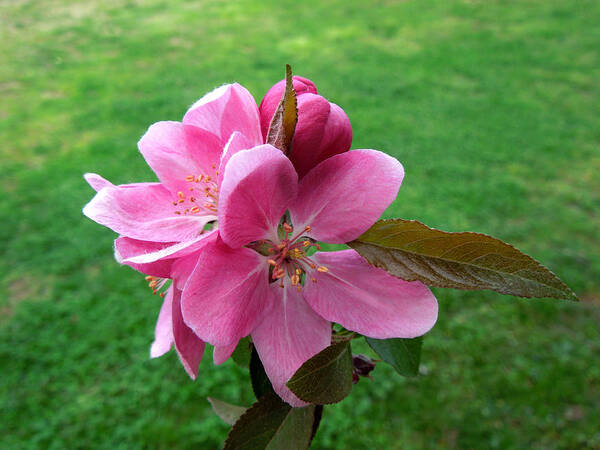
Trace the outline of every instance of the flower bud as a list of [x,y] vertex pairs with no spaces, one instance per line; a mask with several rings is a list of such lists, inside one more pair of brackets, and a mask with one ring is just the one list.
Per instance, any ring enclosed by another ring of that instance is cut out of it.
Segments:
[[359,381],[359,376],[371,378],[370,372],[374,370],[375,366],[375,362],[370,358],[362,354],[353,355],[353,383],[355,384]]
[[[293,76],[293,85],[297,95],[298,105],[298,121],[292,142],[290,158],[300,178],[301,178],[320,162],[332,156],[349,150],[352,140],[352,129],[348,118],[343,110],[337,105],[328,101],[317,93],[314,83],[304,77]],[[266,138],[269,126],[274,113],[283,95],[285,88],[285,79],[276,84],[267,92],[260,105],[261,130],[264,138]]]

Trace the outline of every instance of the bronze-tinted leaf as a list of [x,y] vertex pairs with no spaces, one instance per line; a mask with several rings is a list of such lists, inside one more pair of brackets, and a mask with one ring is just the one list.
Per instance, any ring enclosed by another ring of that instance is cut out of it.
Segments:
[[305,449],[309,447],[317,419],[314,405],[310,405],[304,408],[293,408],[288,404],[284,402],[273,392],[269,392],[264,395],[245,412],[234,425],[230,431],[223,450],[246,450],[265,449],[274,450]]
[[490,236],[472,232],[450,233],[430,228],[420,222],[400,219],[380,220],[357,239],[348,244],[373,265],[384,269],[393,275],[408,281],[418,280],[429,286],[473,290],[491,289],[500,293],[522,297],[549,297],[567,299],[576,299],[575,294],[554,274],[532,258],[524,254],[512,246]]
[[352,386],[352,359],[349,339],[329,346],[305,362],[287,383],[293,393],[306,402],[317,404],[330,404],[339,402],[350,393]]
[[298,118],[297,101],[297,96],[292,81],[292,71],[290,66],[286,64],[286,87],[282,98],[272,118],[267,135],[266,142],[281,150],[287,155],[290,153],[292,140],[295,130]]
[[246,410],[248,408],[230,404],[214,398],[208,397],[207,399],[211,405],[213,410],[217,416],[221,418],[224,422],[232,426]]

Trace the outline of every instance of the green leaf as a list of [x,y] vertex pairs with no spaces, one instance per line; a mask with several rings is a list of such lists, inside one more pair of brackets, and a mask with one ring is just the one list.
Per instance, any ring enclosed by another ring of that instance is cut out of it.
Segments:
[[385,269],[391,274],[407,281],[418,280],[429,286],[470,290],[490,289],[500,293],[522,297],[550,297],[562,299],[577,299],[574,293],[554,274],[532,258],[524,254],[512,246],[490,236],[472,232],[450,233],[430,228],[420,222],[400,219],[380,220],[360,237],[348,244],[366,259],[370,264]]
[[246,450],[265,449],[274,450],[305,449],[309,447],[316,421],[315,406],[311,405],[303,408],[293,408],[281,400],[274,392],[268,392],[245,412],[234,425],[230,431],[223,450]]
[[352,359],[350,347],[350,341],[343,341],[330,346],[305,362],[287,383],[292,392],[305,402],[317,404],[330,404],[339,402],[350,393],[352,386]]
[[274,392],[270,381],[265,371],[256,349],[252,346],[249,368],[250,368],[251,381],[253,390],[257,399],[260,399],[266,392]]
[[281,150],[287,155],[290,153],[292,140],[295,130],[298,118],[297,102],[297,98],[295,90],[293,86],[292,77],[292,71],[290,66],[286,64],[286,87],[282,98],[273,116],[268,130],[266,142]]
[[230,404],[214,398],[208,397],[207,399],[211,405],[214,412],[220,418],[226,423],[232,426],[246,410],[247,408]]
[[418,375],[420,361],[423,336],[412,339],[397,338],[380,340],[366,337],[365,338],[370,347],[386,362],[393,366],[396,371],[401,375],[409,377]]
[[248,368],[249,366],[251,354],[251,343],[249,337],[244,337],[246,338],[241,339],[235,349],[231,356],[235,363],[239,366],[243,368]]

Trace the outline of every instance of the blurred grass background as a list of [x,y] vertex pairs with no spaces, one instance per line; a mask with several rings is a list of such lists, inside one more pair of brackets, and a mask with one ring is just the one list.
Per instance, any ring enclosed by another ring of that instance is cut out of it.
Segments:
[[399,196],[386,215],[413,218],[448,231],[476,230],[502,238],[545,263],[576,291],[583,301],[522,300],[486,292],[435,291],[441,304],[438,324],[425,340],[422,375],[412,380],[395,376],[389,367],[378,365],[372,382],[363,379],[343,403],[327,408],[313,447],[319,449],[521,448],[598,448],[600,444],[600,114],[600,3],[595,0],[494,1],[456,0],[390,1],[255,1],[110,0],[106,1],[0,0],[0,448],[219,448],[229,428],[213,415],[205,399],[208,395],[241,405],[253,402],[247,373],[230,362],[215,368],[208,353],[195,383],[188,379],[173,353],[155,361],[147,358],[160,299],[150,295],[142,276],[113,262],[112,233],[80,215],[82,206],[94,195],[81,176],[86,171],[98,172],[117,184],[154,179],[134,145],[153,121],[180,120],[189,104],[220,83],[239,81],[259,99],[291,63],[295,73],[314,79],[321,93],[344,108],[354,126],[354,148],[377,148],[402,160],[407,174]]

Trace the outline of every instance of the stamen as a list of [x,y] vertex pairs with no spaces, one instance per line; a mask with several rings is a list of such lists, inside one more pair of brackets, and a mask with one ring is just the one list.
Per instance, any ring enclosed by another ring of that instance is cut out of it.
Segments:
[[318,272],[326,273],[328,272],[328,268],[324,266],[319,266],[317,269]]
[[180,191],[179,192],[178,190],[177,195],[180,199],[184,199],[185,197],[184,193]]
[[283,228],[286,232],[287,233],[291,233],[293,232],[293,228],[288,224],[287,223],[283,223]]
[[193,175],[189,175],[185,177],[185,180],[189,182],[193,182],[195,180],[195,176]]
[[190,211],[195,214],[196,213],[200,212],[200,208],[197,206],[193,206],[195,207],[192,207]]
[[277,263],[277,262],[272,259],[268,259],[267,261],[270,265],[275,266],[279,265]]

